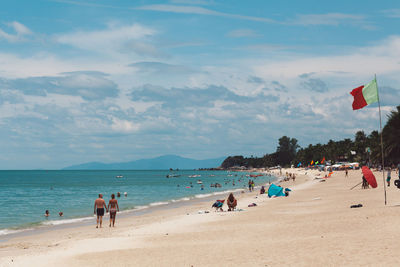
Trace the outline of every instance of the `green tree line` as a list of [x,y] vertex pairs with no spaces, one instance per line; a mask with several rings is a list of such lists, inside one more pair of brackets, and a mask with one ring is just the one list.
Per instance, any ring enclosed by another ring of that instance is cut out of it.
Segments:
[[[325,144],[311,144],[303,148],[298,145],[298,139],[283,136],[279,139],[277,148],[274,153],[266,154],[262,157],[255,157],[231,156],[225,159],[221,166],[226,169],[233,167],[261,168],[277,166],[277,165],[284,166],[297,165],[300,163],[304,166],[309,165],[311,161],[320,162],[324,159],[333,163],[345,161],[365,164],[369,163],[376,166],[381,165],[382,158],[380,136],[379,132],[375,130],[367,135],[364,131],[360,131],[356,132],[353,140],[348,138],[338,141],[330,140]],[[388,115],[388,119],[382,131],[384,158],[386,166],[400,163],[400,105]]]

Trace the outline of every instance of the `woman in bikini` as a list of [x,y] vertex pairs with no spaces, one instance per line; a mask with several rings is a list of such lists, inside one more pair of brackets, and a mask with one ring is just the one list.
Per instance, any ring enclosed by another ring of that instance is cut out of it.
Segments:
[[108,209],[110,213],[110,225],[109,225],[111,228],[111,222],[113,227],[114,227],[117,210],[119,213],[119,208],[117,199],[115,199],[115,195],[113,193],[111,196],[111,199],[109,200]]

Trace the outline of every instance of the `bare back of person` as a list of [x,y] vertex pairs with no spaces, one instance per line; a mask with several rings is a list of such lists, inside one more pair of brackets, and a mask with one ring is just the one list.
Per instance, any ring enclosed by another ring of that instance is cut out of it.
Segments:
[[96,227],[97,229],[100,222],[100,229],[102,226],[102,217],[104,216],[104,212],[105,208],[107,213],[108,212],[105,201],[104,200],[102,194],[99,194],[99,198],[96,199],[94,205],[94,214],[97,214],[97,223]]
[[110,228],[112,223],[113,228],[114,227],[116,215],[117,211],[119,211],[119,208],[117,199],[115,199],[115,195],[113,194],[112,194],[108,204],[108,208],[110,212],[110,226],[109,224]]

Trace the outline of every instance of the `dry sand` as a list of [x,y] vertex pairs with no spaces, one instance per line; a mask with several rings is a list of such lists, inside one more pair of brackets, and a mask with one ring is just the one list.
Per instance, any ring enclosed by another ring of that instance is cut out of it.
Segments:
[[[290,196],[270,199],[265,195],[258,195],[257,192],[241,194],[237,204],[245,211],[227,212],[215,212],[210,209],[212,202],[202,202],[173,209],[163,210],[136,217],[131,217],[117,220],[117,227],[113,229],[108,228],[108,219],[103,229],[95,229],[95,225],[57,230],[34,235],[15,238],[0,244],[0,266],[207,266],[280,266],[284,265],[299,266],[400,266],[400,259],[398,255],[400,248],[400,190],[392,185],[387,191],[388,205],[384,205],[382,173],[375,173],[379,187],[375,189],[362,190],[360,185],[352,190],[348,190],[361,180],[361,170],[350,171],[348,179],[344,177],[344,172],[337,171],[323,183],[313,178],[326,174],[309,170],[305,176],[305,169],[285,170],[298,173],[296,181],[283,182],[282,186],[294,189]],[[350,205],[362,203],[363,208],[351,209]],[[199,210],[209,210],[212,212],[199,214]],[[253,202],[257,203],[257,207],[246,207]]]

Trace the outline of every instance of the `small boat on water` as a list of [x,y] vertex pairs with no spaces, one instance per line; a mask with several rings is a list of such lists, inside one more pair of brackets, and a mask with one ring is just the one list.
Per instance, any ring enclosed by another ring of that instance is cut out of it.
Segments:
[[202,184],[203,182],[201,180],[197,180],[197,184]]
[[190,175],[187,177],[192,178],[201,177],[201,175]]
[[116,178],[123,178],[125,176],[121,175],[117,175]]
[[174,174],[169,174],[165,176],[167,177],[165,178],[170,178],[179,177],[182,175]]

